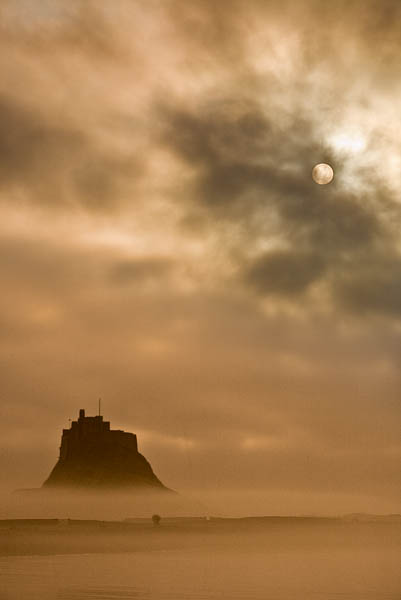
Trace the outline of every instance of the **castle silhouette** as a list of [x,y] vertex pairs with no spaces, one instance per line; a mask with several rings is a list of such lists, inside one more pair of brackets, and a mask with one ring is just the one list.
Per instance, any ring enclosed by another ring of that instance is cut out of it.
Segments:
[[72,421],[70,429],[63,429],[59,457],[57,463],[42,487],[49,488],[149,488],[161,490],[168,490],[155,475],[150,464],[143,455],[138,452],[137,438],[135,434],[119,430],[110,430],[110,421],[104,421],[102,415],[92,416],[85,416],[85,409],[80,409],[78,421]]

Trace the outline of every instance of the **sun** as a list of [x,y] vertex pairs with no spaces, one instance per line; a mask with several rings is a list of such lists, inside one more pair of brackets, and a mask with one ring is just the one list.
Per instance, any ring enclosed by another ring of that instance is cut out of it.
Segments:
[[333,168],[329,164],[323,163],[319,163],[313,168],[312,173],[313,180],[320,185],[327,185],[333,180],[334,174]]

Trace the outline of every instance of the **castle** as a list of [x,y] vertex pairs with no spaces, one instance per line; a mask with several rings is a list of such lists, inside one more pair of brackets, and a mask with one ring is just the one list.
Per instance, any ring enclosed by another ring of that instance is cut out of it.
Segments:
[[85,416],[85,409],[80,409],[78,421],[72,421],[70,429],[63,429],[60,450],[59,458],[49,477],[44,483],[42,487],[91,488],[95,487],[112,488],[142,487],[150,488],[167,489],[155,475],[149,463],[142,454],[138,453],[137,438],[135,434],[119,430],[110,430],[110,421],[103,421],[103,416]]
[[137,437],[134,433],[125,432],[121,430],[110,430],[110,421],[104,421],[101,415],[90,417],[86,416],[84,408],[79,410],[79,417],[77,421],[72,421],[70,429],[63,429],[60,450],[60,459],[65,460],[79,450],[82,440],[102,441],[105,443],[113,443],[122,445],[136,452],[138,451],[137,442]]

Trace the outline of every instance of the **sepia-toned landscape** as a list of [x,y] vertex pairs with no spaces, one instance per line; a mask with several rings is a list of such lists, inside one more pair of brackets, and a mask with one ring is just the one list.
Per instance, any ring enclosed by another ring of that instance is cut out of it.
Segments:
[[1,0],[0,13],[0,600],[212,599],[273,600],[399,600],[401,532],[401,244],[401,5],[399,0],[114,0]]

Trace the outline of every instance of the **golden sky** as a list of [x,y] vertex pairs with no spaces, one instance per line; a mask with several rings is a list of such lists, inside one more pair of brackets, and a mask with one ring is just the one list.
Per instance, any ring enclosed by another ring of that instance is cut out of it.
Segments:
[[[99,395],[112,426],[137,432],[140,447],[165,485],[206,498],[220,496],[236,511],[265,513],[375,511],[398,511],[400,475],[401,209],[401,5],[398,0],[196,1],[119,0],[115,2],[3,0],[0,7],[0,188],[1,371],[0,458],[1,485],[12,488],[41,485],[57,458],[60,432],[82,407],[95,414]],[[321,161],[331,164],[336,175],[331,185],[317,186],[311,178],[312,167]]]

